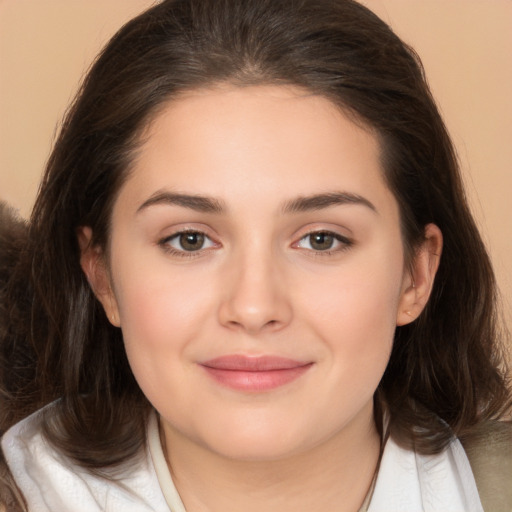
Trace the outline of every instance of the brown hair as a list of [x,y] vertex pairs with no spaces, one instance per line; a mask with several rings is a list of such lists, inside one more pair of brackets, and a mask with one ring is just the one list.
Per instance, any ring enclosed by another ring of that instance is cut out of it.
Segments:
[[[150,406],[134,380],[125,354],[121,331],[111,326],[80,269],[76,231],[79,226],[91,226],[95,244],[106,248],[112,204],[129,171],[142,131],[163,104],[184,91],[226,81],[237,86],[260,84],[292,84],[328,98],[359,122],[373,128],[380,138],[385,177],[400,206],[404,244],[410,258],[424,235],[424,227],[431,222],[439,226],[444,236],[443,255],[430,302],[416,323],[397,328],[390,362],[377,392],[375,401],[388,412],[390,433],[404,444],[412,443],[422,453],[438,453],[455,434],[463,436],[478,422],[501,415],[510,405],[497,328],[495,281],[489,259],[467,205],[452,144],[430,93],[418,57],[371,11],[352,0],[165,0],[129,22],[111,40],[89,72],[65,120],[49,161],[31,219],[27,241],[5,295],[14,314],[6,322],[1,350],[3,429],[41,405],[57,399],[58,414],[46,419],[45,435],[55,446],[83,466],[95,471],[118,465],[136,455],[145,441],[145,420]],[[26,283],[22,297],[31,296],[20,305],[20,282]]]

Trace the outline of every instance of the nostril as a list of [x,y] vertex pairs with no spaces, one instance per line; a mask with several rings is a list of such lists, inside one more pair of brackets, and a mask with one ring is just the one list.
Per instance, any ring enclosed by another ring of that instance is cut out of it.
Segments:
[[269,320],[264,326],[264,328],[267,328],[272,329],[278,327],[280,324],[281,323],[277,320]]

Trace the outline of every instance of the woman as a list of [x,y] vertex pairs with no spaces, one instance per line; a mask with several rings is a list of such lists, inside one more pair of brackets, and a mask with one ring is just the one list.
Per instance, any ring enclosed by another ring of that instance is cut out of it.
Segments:
[[372,13],[354,1],[176,0],[160,3],[123,27],[97,59],[66,119],[47,168],[19,258],[3,292],[6,315],[2,347],[3,430],[4,479],[12,488],[10,499],[31,510],[245,510],[371,510],[483,510],[471,466],[461,445],[480,429],[501,433],[502,427],[486,427],[511,409],[496,320],[494,280],[489,260],[466,203],[451,143],[432,99],[416,56]]

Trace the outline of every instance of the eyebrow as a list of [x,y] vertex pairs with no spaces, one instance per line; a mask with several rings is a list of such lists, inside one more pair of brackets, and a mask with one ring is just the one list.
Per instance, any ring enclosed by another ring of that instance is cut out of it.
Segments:
[[[345,192],[331,192],[318,194],[296,198],[285,203],[282,208],[282,212],[286,214],[319,210],[328,208],[334,206],[351,204],[364,206],[378,214],[376,207],[368,199],[356,194]],[[158,191],[137,208],[137,214],[150,206],[159,205],[171,205],[183,207],[204,213],[214,213],[218,214],[223,213],[227,210],[223,202],[215,198],[205,196],[179,193],[174,193],[166,191]]]
[[330,193],[317,194],[310,196],[300,197],[287,202],[283,207],[283,213],[291,213],[304,212],[324,209],[332,206],[352,204],[365,206],[377,214],[378,212],[376,208],[368,199],[356,194],[345,192],[334,192]]
[[166,191],[159,191],[154,194],[137,209],[137,213],[151,206],[158,205],[173,205],[182,207],[205,213],[221,213],[225,211],[225,208],[222,202],[214,198],[203,196],[168,192]]

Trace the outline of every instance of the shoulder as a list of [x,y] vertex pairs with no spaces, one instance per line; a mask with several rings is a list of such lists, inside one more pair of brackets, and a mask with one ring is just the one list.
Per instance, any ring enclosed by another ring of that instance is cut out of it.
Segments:
[[31,511],[46,512],[57,510],[64,512],[124,511],[128,512],[168,510],[160,490],[153,467],[148,457],[142,457],[127,470],[107,478],[86,470],[60,452],[47,441],[42,432],[43,415],[53,412],[49,409],[38,411],[11,428],[2,438],[2,447],[7,463],[16,483],[24,496]]
[[510,483],[512,472],[512,421],[488,421],[477,427],[468,435],[461,439],[472,469],[484,509],[493,511],[504,510],[512,510],[512,487]]

